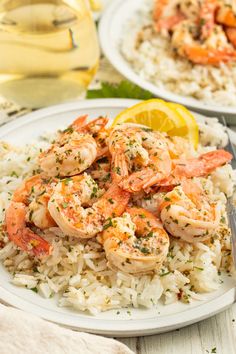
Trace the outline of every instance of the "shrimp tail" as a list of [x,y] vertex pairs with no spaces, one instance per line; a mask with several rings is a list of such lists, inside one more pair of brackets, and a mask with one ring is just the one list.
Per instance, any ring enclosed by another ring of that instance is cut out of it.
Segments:
[[189,178],[206,176],[213,172],[217,168],[231,161],[233,157],[230,153],[224,150],[216,150],[214,151],[208,152],[201,155],[197,158],[182,160],[173,160],[174,167],[172,173],[168,178],[164,179],[158,183],[159,186],[163,186],[174,185],[180,184],[184,179],[189,179]]
[[127,162],[124,154],[118,152],[114,154],[112,161],[112,177],[113,181],[119,181],[124,177],[128,176],[129,173],[128,168],[128,164]]
[[227,27],[225,30],[227,36],[232,45],[236,48],[236,28],[234,27]]
[[79,131],[80,131],[81,128],[84,127],[87,119],[88,115],[82,115],[84,116],[80,116],[74,121],[73,122],[71,126],[74,130]]
[[153,182],[154,174],[154,173],[152,169],[148,168],[144,169],[144,170],[136,172],[125,178],[119,183],[120,187],[121,187],[125,190],[131,192],[131,193],[141,191],[143,188],[148,187],[149,183],[151,183],[152,180]]
[[26,206],[22,203],[11,202],[11,204],[7,210],[5,219],[6,225],[6,229],[10,240],[23,250],[34,256],[40,257],[50,255],[52,251],[52,246],[48,242],[38,235],[36,234],[27,227],[25,222],[26,216]]
[[235,14],[230,7],[231,6],[222,5],[217,12],[216,19],[217,22],[223,24],[227,26],[236,27],[236,16]]
[[125,210],[130,198],[130,192],[126,191],[119,187],[119,185],[115,183],[112,183],[112,184],[105,194],[103,195],[102,200],[102,201],[98,207],[102,209],[103,215],[106,219],[110,217],[111,215],[111,209],[113,216],[120,216]]
[[87,118],[87,114],[86,116],[84,116],[77,118],[75,122],[72,123],[72,127],[77,131],[83,133],[88,133],[92,134],[92,135],[97,133],[104,128],[108,122],[108,117],[99,117],[86,124],[83,124],[83,122],[85,123]]
[[230,153],[224,150],[217,150],[208,152],[201,155],[196,159],[188,159],[184,165],[179,160],[175,160],[175,168],[173,174],[175,176],[185,176],[186,178],[199,177],[210,174],[212,172],[218,167],[223,165],[228,162],[230,162],[233,157]]
[[126,178],[123,179],[119,184],[123,189],[132,193],[142,191],[140,190],[145,190],[154,185],[159,184],[160,181],[163,181],[163,174],[160,172],[155,172],[150,168],[146,168],[146,169],[136,172],[132,174]]
[[228,62],[232,60],[236,60],[236,51],[233,49],[229,48],[225,48],[222,50],[211,48],[212,49],[207,49],[200,46],[197,46],[185,45],[183,49],[186,56],[189,60],[196,64],[203,65],[218,65],[222,62]]

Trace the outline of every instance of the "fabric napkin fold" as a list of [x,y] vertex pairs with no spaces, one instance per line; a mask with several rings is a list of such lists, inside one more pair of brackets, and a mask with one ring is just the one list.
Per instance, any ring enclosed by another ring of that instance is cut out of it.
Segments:
[[59,326],[55,324],[48,322],[28,313],[12,308],[0,305],[0,353],[3,354],[134,354],[130,349],[123,344],[115,340],[85,333],[73,331]]

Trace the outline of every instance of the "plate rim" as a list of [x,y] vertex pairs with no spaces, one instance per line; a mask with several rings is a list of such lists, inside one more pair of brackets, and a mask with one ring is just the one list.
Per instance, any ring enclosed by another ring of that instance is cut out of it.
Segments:
[[224,106],[216,106],[213,104],[206,104],[199,100],[189,97],[187,97],[173,93],[167,90],[158,88],[152,82],[142,78],[137,74],[135,72],[129,64],[128,61],[123,58],[118,49],[117,43],[110,43],[110,35],[112,23],[118,12],[121,7],[125,8],[132,1],[133,1],[134,11],[138,10],[141,0],[137,1],[138,0],[113,0],[110,5],[106,8],[101,17],[98,28],[100,44],[103,52],[109,61],[119,73],[132,82],[149,91],[156,96],[166,100],[173,101],[177,103],[182,104],[193,110],[205,113],[212,116],[221,114],[234,115],[236,114],[236,107]]
[[[19,295],[14,294],[9,290],[0,285],[0,300],[9,305],[31,313],[47,320],[72,329],[109,336],[126,337],[142,335],[151,335],[157,333],[165,332],[186,326],[197,322],[214,315],[222,311],[235,302],[236,298],[236,287],[230,288],[216,298],[212,299],[205,303],[199,302],[199,306],[188,308],[180,313],[168,314],[161,317],[154,315],[154,318],[119,320],[101,319],[91,316],[87,318],[81,317],[75,311],[75,316],[70,314],[62,313],[58,314],[56,311],[45,308],[30,302]],[[25,125],[29,122],[37,121],[51,115],[54,115],[58,113],[69,112],[73,110],[94,109],[103,107],[106,108],[120,108],[127,107],[135,103],[139,102],[139,100],[127,99],[111,99],[95,99],[78,101],[52,106],[27,114],[0,127],[0,140],[5,135],[16,129]]]

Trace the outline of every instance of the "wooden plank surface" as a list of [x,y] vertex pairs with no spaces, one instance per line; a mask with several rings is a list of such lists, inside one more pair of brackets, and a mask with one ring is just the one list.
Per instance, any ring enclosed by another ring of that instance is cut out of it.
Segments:
[[177,330],[171,332],[158,335],[133,338],[119,338],[119,340],[125,344],[137,354],[205,354],[209,353],[226,354],[236,354],[236,303],[230,308],[217,315],[193,325]]

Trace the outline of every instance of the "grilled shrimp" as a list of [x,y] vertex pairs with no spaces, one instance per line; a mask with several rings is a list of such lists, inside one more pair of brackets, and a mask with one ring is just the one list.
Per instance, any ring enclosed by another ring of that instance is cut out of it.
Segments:
[[234,0],[233,1],[229,1],[229,3],[227,3],[223,1],[218,1],[219,5],[219,9],[217,12],[216,16],[216,20],[217,22],[230,27],[236,27],[236,4]]
[[195,183],[190,180],[185,180],[182,185],[176,187],[170,192],[165,195],[164,201],[160,206],[160,217],[165,228],[172,236],[177,237],[187,242],[195,242],[207,240],[211,237],[219,226],[221,216],[222,208],[221,204],[217,202],[211,202],[202,189]]
[[184,158],[184,159],[194,157],[196,156],[196,150],[195,150],[193,145],[190,141],[185,138],[178,136],[168,136],[167,142],[168,146],[169,153],[171,158],[173,159],[177,159]]
[[211,36],[213,31],[214,31],[215,25],[215,15],[217,10],[219,6],[219,1],[217,0],[202,0],[202,3],[200,9],[200,17],[199,19],[201,31],[201,39],[206,39]]
[[180,11],[179,6],[179,1],[161,0],[155,0],[153,14],[153,19],[155,23],[155,27],[157,31],[164,30],[169,30],[173,29],[173,27],[186,18],[184,14]]
[[230,41],[232,45],[236,48],[236,3],[234,0],[227,3],[223,2],[225,1],[220,1],[219,4],[219,10],[217,11],[216,20],[219,23],[224,25],[225,27],[225,32],[229,41]]
[[[171,41],[173,47],[179,55],[186,58],[196,64],[208,65],[218,65],[222,62],[228,62],[232,60],[236,60],[236,52],[232,46],[228,41],[225,33],[221,26],[214,24],[210,35],[203,41],[198,39],[199,26],[195,24],[190,20],[183,21],[175,27]],[[205,30],[208,31],[209,27]]]
[[6,222],[6,230],[10,240],[23,250],[33,255],[38,257],[50,254],[52,249],[49,243],[41,237],[33,232],[27,225],[27,223],[34,225],[41,229],[44,229],[55,226],[56,224],[50,215],[47,208],[48,202],[53,190],[53,184],[56,180],[49,179],[41,175],[36,175],[24,181],[23,185],[14,192],[10,205],[6,211],[5,224]]
[[97,233],[102,231],[104,222],[111,216],[118,216],[123,213],[129,200],[129,193],[124,191],[116,184],[111,184],[110,188],[102,196],[95,181],[88,175],[85,172],[84,174],[61,180],[56,186],[48,204],[49,211],[52,217],[64,233],[70,236],[85,238],[93,238]]
[[112,156],[112,170],[116,180],[120,181],[120,186],[126,190],[132,192],[136,192],[146,188],[169,176],[171,169],[171,162],[166,139],[162,133],[141,127],[132,127],[124,123],[122,126],[113,130],[109,140],[109,149]]
[[111,160],[110,156],[104,156],[104,157],[94,162],[87,172],[88,172],[95,181],[98,184],[99,188],[104,188],[107,190],[112,182],[110,168],[111,170]]
[[168,178],[158,183],[159,186],[163,186],[174,185],[180,184],[183,180],[187,178],[207,176],[211,173],[217,168],[231,161],[233,156],[228,152],[224,150],[215,150],[203,154],[196,158],[186,159],[173,160],[172,172]]
[[227,36],[232,45],[236,48],[236,27],[227,27],[225,30]]
[[68,128],[63,131],[49,149],[41,153],[39,157],[39,164],[43,171],[49,176],[59,176],[63,177],[68,176],[72,176],[80,173],[89,168],[96,158],[102,156],[104,150],[103,141],[101,145],[101,140],[97,139],[100,130],[103,130],[107,122],[107,118],[99,118],[85,125],[87,116],[82,116],[75,120]]
[[135,207],[126,208],[126,212],[120,217],[110,219],[104,226],[104,230],[101,236],[101,240],[104,246],[105,251],[109,266],[115,269],[119,269],[124,272],[135,274],[139,274],[157,270],[161,266],[167,255],[169,246],[169,239],[168,235],[163,228],[160,221],[151,213],[144,209]]

